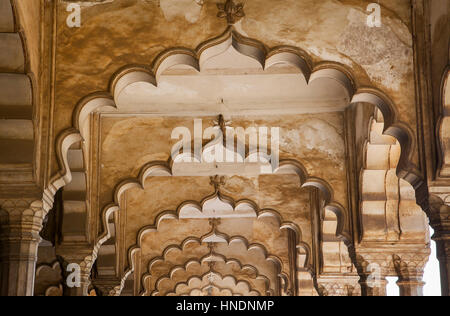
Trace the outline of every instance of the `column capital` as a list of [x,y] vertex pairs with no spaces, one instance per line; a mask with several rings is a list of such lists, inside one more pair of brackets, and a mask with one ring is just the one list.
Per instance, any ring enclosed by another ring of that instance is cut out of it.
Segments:
[[118,296],[120,295],[121,285],[122,280],[116,277],[100,277],[102,278],[97,278],[93,279],[92,283],[99,291],[102,296]]
[[429,245],[424,245],[414,244],[410,245],[406,244],[389,245],[383,244],[356,248],[356,263],[358,271],[366,270],[368,266],[376,264],[386,276],[398,276],[399,268],[408,269],[406,268],[413,269],[410,271],[422,271],[422,272],[428,261],[431,253],[431,249]]
[[[431,250],[429,245],[412,244],[414,245],[403,244],[391,245],[384,243],[378,244],[364,244],[363,248],[359,245],[356,251],[356,264],[358,272],[361,278],[360,282],[362,295],[374,295],[378,296],[382,295],[386,295],[387,276],[397,276],[401,279],[399,285],[403,285],[403,282],[409,282],[404,288],[404,292],[400,286],[401,292],[405,295],[411,295],[415,293],[420,296],[422,284],[421,282],[424,268],[428,261]],[[417,286],[413,289],[414,281]]]
[[393,262],[399,278],[397,282],[400,292],[400,296],[423,296],[423,287],[426,283],[422,281],[425,265],[429,257],[424,258],[424,256],[411,257],[408,255],[404,256],[403,258],[397,255],[393,255]]
[[345,276],[341,275],[321,275],[317,280],[318,287],[318,291],[321,296],[361,296],[361,288],[359,283],[360,277],[356,275],[349,275]]
[[32,296],[34,289],[35,267],[37,259],[37,251],[41,238],[39,234],[42,228],[44,216],[45,214],[42,201],[31,199],[0,199],[0,251],[1,273],[1,295],[18,296]]
[[436,191],[436,188],[430,188],[435,190],[434,194],[430,194],[429,201],[429,207],[426,211],[430,221],[430,226],[432,226],[435,231],[434,239],[439,238],[443,238],[450,239],[450,206],[446,202],[450,197],[450,186],[447,192],[437,192],[443,189]]
[[[88,294],[89,287],[91,283],[91,276],[92,268],[95,262],[95,260],[92,255],[92,249],[85,247],[57,247],[56,252],[57,256],[60,261],[62,267],[64,279],[64,294],[67,296],[87,296]],[[67,281],[73,270],[68,271],[69,264],[74,264],[78,265],[79,269],[80,287],[76,288],[70,287],[67,285]]]
[[437,257],[440,263],[441,284],[442,288],[442,295],[450,296],[450,201],[450,186],[439,187],[437,186],[430,187],[429,208],[427,209],[427,213],[430,219],[430,224],[434,230],[434,234],[431,238],[436,241],[437,251]]

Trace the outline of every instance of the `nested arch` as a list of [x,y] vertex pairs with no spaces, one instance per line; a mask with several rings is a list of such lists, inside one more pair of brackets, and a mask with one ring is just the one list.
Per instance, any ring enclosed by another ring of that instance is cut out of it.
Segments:
[[[199,276],[209,272],[216,272],[222,275],[229,275],[238,273],[238,279],[248,282],[255,289],[259,288],[261,295],[267,295],[272,296],[271,284],[269,279],[266,275],[261,275],[257,268],[251,265],[243,265],[238,259],[229,259],[224,256],[217,254],[212,254],[214,257],[214,266],[208,266],[211,261],[210,255],[204,257],[198,260],[193,259],[186,262],[185,265],[172,267],[168,273],[158,278],[156,282],[154,290],[150,292],[150,296],[163,296],[172,290],[169,288],[175,288],[177,283],[184,282],[192,276]],[[147,289],[144,296],[148,295],[150,289]]]
[[[285,46],[270,49],[258,41],[241,36],[234,28],[230,27],[221,35],[202,44],[195,50],[180,48],[165,50],[149,65],[137,65],[127,66],[119,70],[110,81],[109,91],[96,92],[80,100],[73,114],[73,128],[64,131],[58,138],[57,154],[61,169],[53,178],[45,193],[50,201],[58,189],[77,179],[85,179],[89,177],[89,173],[87,161],[90,156],[90,122],[91,112],[120,112],[119,101],[122,94],[128,87],[139,84],[157,87],[160,75],[169,68],[179,65],[190,67],[196,71],[201,71],[210,58],[219,54],[232,47],[241,54],[253,59],[263,69],[269,69],[277,65],[284,64],[296,67],[308,85],[322,79],[331,79],[346,89],[350,104],[369,103],[379,108],[385,118],[382,132],[396,137],[401,145],[402,149],[396,173],[414,185],[417,190],[422,188],[422,180],[415,166],[410,163],[414,144],[414,137],[406,125],[398,121],[395,107],[392,102],[383,92],[371,87],[361,87],[351,72],[342,64],[325,62],[316,64],[312,63],[308,55],[298,48]],[[333,199],[333,189],[323,180],[309,176],[305,169],[297,161],[281,161],[278,172],[292,172],[298,174],[304,187],[315,187],[322,192],[326,202],[324,210],[335,214],[337,219],[336,233],[348,246],[353,242],[350,232],[350,218],[343,206]],[[131,180],[120,184],[115,192],[115,202],[105,208],[102,214],[103,231],[96,240],[93,255],[94,260],[102,244],[111,237],[108,225],[111,214],[121,209],[119,203],[121,194],[132,187],[143,187],[144,181]],[[158,162],[141,173],[140,177],[146,177],[145,173],[160,173],[167,176],[171,174],[171,161],[167,162]],[[73,168],[70,157],[73,153],[85,163],[78,164],[78,169]]]
[[[102,234],[98,237],[94,250],[94,258],[96,255],[101,245],[111,237],[111,233],[108,223],[112,214],[120,210],[121,206],[121,198],[126,191],[135,188],[145,190],[145,180],[151,176],[162,177],[172,176],[172,172],[168,162],[153,162],[146,165],[142,168],[138,178],[122,181],[116,188],[114,196],[114,202],[104,208],[102,218],[104,230]],[[343,207],[338,203],[333,201],[333,193],[329,185],[322,180],[308,177],[305,170],[300,163],[293,160],[280,160],[280,166],[275,172],[275,174],[294,174],[298,175],[303,187],[307,187],[312,186],[322,191],[324,195],[324,209],[335,213],[337,218],[337,226],[336,235],[349,244],[350,239],[348,230],[345,229],[345,213]],[[244,203],[254,207],[254,210],[257,216],[272,216],[278,219],[282,229],[291,229],[296,232],[297,240],[297,244],[301,246],[301,231],[295,224],[283,221],[279,213],[270,209],[259,209],[253,201],[243,200],[233,204],[238,205]],[[156,229],[159,222],[167,218],[179,219],[179,213],[183,208],[184,204],[189,203],[193,204],[194,209],[200,207],[203,202],[212,196],[208,196],[201,203],[189,201],[179,206],[176,212],[166,212],[159,215],[155,221],[155,225],[142,230],[140,235],[144,234],[146,230],[151,231]],[[309,249],[305,249],[306,253],[310,253]]]
[[[295,237],[296,251],[293,255],[303,257],[303,268],[309,272],[311,263],[310,258],[311,251],[308,245],[301,240],[301,232],[299,228],[295,223],[284,221],[277,211],[267,209],[258,209],[254,211],[256,221],[261,221],[268,216],[277,222],[276,228],[280,231],[287,230],[293,232]],[[140,229],[137,235],[136,244],[132,246],[128,249],[128,268],[125,272],[122,281],[122,286],[130,274],[133,273],[137,264],[136,260],[136,256],[141,252],[143,239],[146,235],[154,232],[158,232],[158,228],[161,222],[168,219],[173,220],[177,222],[180,221],[180,212],[187,203],[183,203],[178,207],[177,211],[167,211],[159,214],[156,219],[154,225],[146,226]],[[215,243],[224,243],[229,244],[238,240],[239,237],[229,237],[225,234],[214,229],[209,233],[201,237],[201,242],[206,243],[212,242]],[[261,247],[257,244],[253,244],[248,247]],[[272,260],[277,260],[276,257],[268,257]],[[292,288],[293,284],[290,285]]]
[[[226,284],[231,284],[231,288],[235,290],[236,292],[242,296],[262,296],[260,292],[253,289],[251,285],[246,280],[242,280],[237,278],[232,275],[222,275],[216,272],[208,272],[203,275],[199,276],[193,276],[184,282],[181,282],[175,285],[172,292],[168,292],[167,296],[181,296],[191,292],[191,290],[200,287],[207,287],[208,285],[212,285],[217,287],[226,288]],[[210,281],[212,277],[213,281]]]
[[[90,150],[87,145],[89,130],[88,126],[89,114],[95,111],[112,110],[117,109],[117,101],[122,91],[128,86],[138,83],[142,83],[157,86],[159,75],[167,69],[176,65],[184,65],[200,71],[204,60],[224,51],[231,46],[242,54],[254,59],[266,69],[280,63],[287,64],[297,67],[308,83],[324,78],[332,79],[340,83],[347,91],[351,104],[362,103],[369,103],[379,108],[385,118],[384,132],[398,139],[403,149],[398,168],[398,174],[416,187],[422,183],[419,173],[414,166],[409,163],[414,145],[414,138],[411,131],[402,123],[398,122],[395,107],[388,97],[379,90],[369,87],[360,87],[349,69],[339,63],[325,62],[313,65],[308,55],[298,48],[285,46],[268,49],[261,43],[255,40],[243,37],[231,26],[221,35],[202,44],[195,50],[180,48],[166,50],[160,54],[150,66],[127,66],[117,72],[110,82],[109,91],[94,93],[80,100],[74,112],[73,119],[73,131],[68,130],[60,135],[60,138],[72,138],[78,133],[85,142],[84,151]],[[59,175],[55,176],[52,184],[62,180],[67,184],[67,172],[71,171],[63,156],[68,152],[64,150],[59,150],[59,159],[62,169]],[[85,152],[84,156],[89,157]]]
[[[169,271],[180,268],[187,267],[191,264],[201,265],[211,262],[220,262],[224,264],[237,264],[241,270],[248,268],[256,273],[255,277],[260,276],[267,284],[269,288],[267,292],[271,295],[280,295],[280,276],[285,280],[289,280],[283,269],[283,264],[281,259],[274,255],[268,253],[264,245],[255,243],[251,244],[243,237],[235,237],[227,238],[227,243],[217,244],[212,251],[209,246],[200,239],[195,237],[188,237],[182,244],[168,246],[164,251],[162,256],[153,258],[149,263],[146,272],[142,278],[143,287],[148,293],[157,281],[171,274]],[[202,259],[196,259],[201,255]]]

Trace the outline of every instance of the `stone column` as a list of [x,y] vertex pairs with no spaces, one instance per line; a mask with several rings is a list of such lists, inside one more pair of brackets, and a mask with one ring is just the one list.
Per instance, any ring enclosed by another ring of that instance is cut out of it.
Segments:
[[450,296],[450,231],[443,233],[442,231],[437,233],[433,239],[436,241],[437,251],[437,257],[440,263],[440,270],[441,282],[442,296]]
[[318,291],[321,296],[361,296],[361,289],[359,283],[360,277],[356,275],[348,275],[344,276],[340,275],[322,275],[317,279],[317,283],[319,287],[319,291]]
[[9,200],[0,200],[0,224],[1,228],[0,235],[0,296],[32,296],[34,292],[34,285],[38,246],[41,240],[39,234],[42,228],[43,219],[44,213],[41,201]]
[[60,260],[63,270],[63,274],[64,278],[63,283],[63,290],[64,296],[89,296],[89,287],[91,284],[91,272],[94,261],[91,255],[86,255],[86,249],[64,249],[64,254],[63,256],[57,248],[57,255]]
[[372,278],[371,273],[367,274],[364,274],[360,279],[359,283],[361,287],[361,292],[362,296],[386,296],[387,294],[386,287],[388,282],[387,281],[385,275],[383,275],[378,278]]
[[422,276],[418,276],[416,277],[411,277],[399,279],[397,282],[397,284],[399,287],[400,292],[400,296],[423,296],[423,287],[426,283],[422,281]]
[[106,277],[100,277],[102,278],[97,278],[92,281],[92,282],[96,289],[98,289],[100,296],[120,296],[121,288],[121,281],[119,278],[115,277],[108,278]]
[[434,235],[431,237],[436,241],[437,257],[440,263],[441,288],[443,296],[450,296],[450,206],[443,201],[448,201],[450,195],[447,193],[450,191],[450,187],[440,188],[435,188],[431,187],[429,191],[433,191],[437,194],[430,194],[430,208],[426,211],[430,219],[430,224],[434,230]]
[[363,255],[357,255],[356,261],[358,273],[360,277],[359,283],[361,290],[361,296],[386,296],[387,292],[386,287],[388,283],[386,279],[387,273],[387,268],[389,264],[389,260],[388,256],[384,256],[377,253],[372,254],[370,253],[366,253]]
[[397,255],[393,255],[393,264],[399,278],[397,282],[400,292],[400,296],[423,296],[423,288],[425,284],[422,280],[423,278],[424,268],[428,260],[431,251],[429,250],[422,253],[418,253],[414,255],[406,254],[403,258]]

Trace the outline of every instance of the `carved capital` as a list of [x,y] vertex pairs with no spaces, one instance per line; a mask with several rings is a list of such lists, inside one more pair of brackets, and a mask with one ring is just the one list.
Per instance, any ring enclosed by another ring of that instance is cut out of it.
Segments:
[[38,235],[42,229],[43,219],[44,214],[41,201],[27,200],[0,200],[0,243],[2,246],[1,256],[3,261],[20,260],[36,260],[37,251],[37,247],[42,238]]
[[[64,279],[64,296],[87,296],[88,294],[89,287],[91,283],[91,275],[93,264],[95,263],[95,259],[92,256],[92,249],[84,247],[65,247],[61,248],[57,248],[56,253],[62,267]],[[77,264],[79,267],[80,287],[76,288],[68,287],[67,281],[69,276],[74,270],[68,268],[70,264]]]
[[427,214],[430,220],[430,224],[436,232],[436,237],[439,238],[439,236],[447,234],[450,239],[450,207],[446,201],[450,199],[450,187],[449,192],[445,193],[442,192],[430,195],[429,202],[430,207],[427,211]]
[[405,280],[421,279],[423,275],[425,266],[429,258],[429,254],[425,253],[420,253],[415,255],[410,253],[403,254],[399,254],[393,255],[393,264],[398,276],[400,281]]
[[336,276],[320,276],[317,281],[318,287],[318,291],[321,296],[361,296],[361,288],[359,284],[359,276],[357,275],[351,276],[353,275],[347,276],[338,275]]
[[120,295],[121,285],[121,279],[113,277],[111,278],[102,277],[100,278],[95,278],[92,282],[96,289],[97,288],[100,293],[101,296],[118,296]]
[[418,274],[422,273],[425,266],[429,259],[431,252],[429,245],[407,245],[399,244],[397,245],[381,245],[364,248],[360,248],[357,250],[356,263],[359,273],[370,274],[372,270],[370,266],[379,268],[381,273],[385,276],[400,276],[399,273],[408,273],[408,271],[417,271]]
[[22,296],[23,295],[29,296],[33,295],[35,272],[35,266],[37,259],[37,251],[41,238],[39,234],[42,228],[44,213],[42,201],[22,199],[0,199],[0,251],[1,275],[0,277],[1,289],[0,295]]

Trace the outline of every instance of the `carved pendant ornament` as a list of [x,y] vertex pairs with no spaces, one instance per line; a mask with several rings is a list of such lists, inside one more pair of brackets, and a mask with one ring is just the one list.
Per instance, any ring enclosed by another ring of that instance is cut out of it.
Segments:
[[219,10],[218,14],[216,15],[220,18],[226,18],[228,25],[232,25],[236,23],[245,16],[244,7],[245,6],[241,3],[237,4],[232,0],[228,0],[224,3],[218,3],[217,6]]

